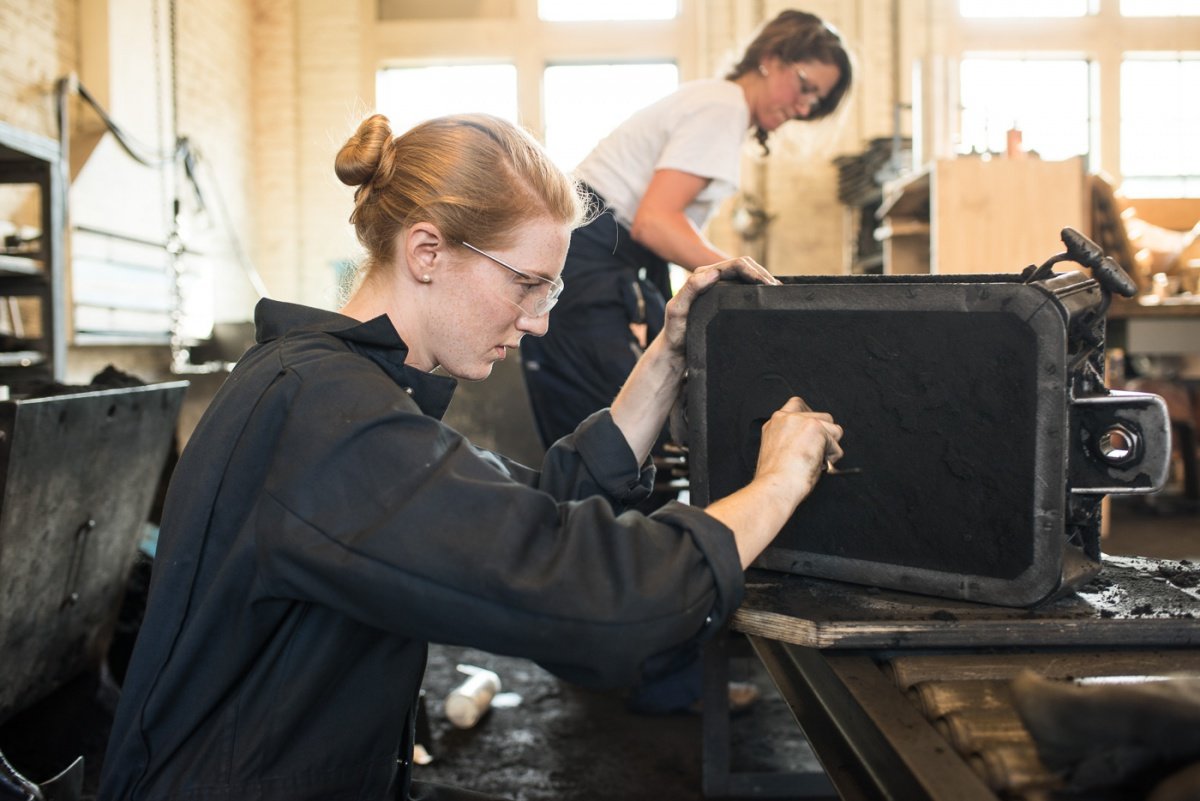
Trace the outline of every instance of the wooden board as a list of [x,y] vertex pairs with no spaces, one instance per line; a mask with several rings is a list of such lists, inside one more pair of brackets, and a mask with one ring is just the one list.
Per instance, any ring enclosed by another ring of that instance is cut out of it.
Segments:
[[[1082,157],[1061,161],[1044,161],[1037,159],[991,159],[965,158],[938,162],[932,201],[935,212],[932,251],[933,271],[940,274],[1019,272],[1031,263],[1039,263],[1065,249],[1060,237],[1062,227],[1071,227],[1087,235],[1090,227],[1090,205]],[[1072,267],[1064,264],[1063,271]]]
[[[1067,226],[1089,235],[1091,227],[1091,194],[1082,157],[1061,161],[1045,161],[1033,158],[1022,159],[962,157],[934,162],[918,173],[887,184],[878,215],[884,224],[876,231],[884,246],[884,272],[888,274],[983,274],[1019,272],[1032,263],[1037,264],[1064,250],[1059,233]],[[914,221],[929,226],[922,232],[911,225]]]
[[1034,609],[1010,608],[924,596],[756,569],[748,570],[745,600],[731,621],[734,630],[798,645],[820,648],[1003,647],[1107,646],[1128,647],[1175,647],[1200,645],[1200,566],[1189,562],[1106,556],[1100,574],[1073,594]]

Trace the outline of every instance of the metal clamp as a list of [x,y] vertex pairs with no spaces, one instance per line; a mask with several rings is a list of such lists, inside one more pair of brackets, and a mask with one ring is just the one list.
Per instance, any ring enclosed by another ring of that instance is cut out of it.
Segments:
[[1169,417],[1165,401],[1156,394],[1114,390],[1109,394],[1075,398],[1071,404],[1071,441],[1068,454],[1070,492],[1078,494],[1145,494],[1160,490],[1169,478],[1171,445]]

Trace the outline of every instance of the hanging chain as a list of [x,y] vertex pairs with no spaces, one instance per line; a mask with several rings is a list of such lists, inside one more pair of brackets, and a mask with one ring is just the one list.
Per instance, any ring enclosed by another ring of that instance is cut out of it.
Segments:
[[[167,231],[166,244],[167,262],[170,278],[170,307],[169,311],[170,361],[174,373],[182,361],[187,361],[187,356],[182,353],[182,296],[180,292],[180,281],[184,243],[179,233],[179,217],[175,201],[179,196],[178,179],[178,165],[174,156],[176,149],[174,145],[178,130],[173,109],[169,133],[166,126],[167,110],[164,106],[168,99],[163,92],[163,60],[162,43],[164,32],[169,38],[167,48],[172,57],[172,95],[169,100],[174,110],[175,104],[174,62],[175,20],[173,7],[168,17],[168,30],[164,31],[161,11],[162,3],[174,0],[150,0],[151,36],[154,40],[154,67],[156,108],[155,121],[158,134],[158,150],[173,153],[173,157],[164,162],[158,173],[158,186],[161,190],[163,226]],[[167,149],[168,133],[173,146]]]
[[[183,348],[182,333],[183,300],[182,295],[182,257],[183,245],[180,233],[180,208],[178,188],[178,165],[176,160],[172,160],[170,168],[172,193],[169,206],[170,220],[166,246],[171,273],[170,343],[173,372],[179,372],[181,367],[190,360],[190,353]],[[170,126],[172,142],[178,142],[178,112],[177,108],[178,92],[176,47],[176,0],[154,0],[156,8],[160,2],[167,2],[168,14],[167,44],[169,60],[170,102]]]
[[166,2],[168,13],[167,41],[169,58],[170,102],[170,130],[174,156],[169,167],[171,194],[169,210],[170,218],[166,247],[169,261],[171,282],[170,334],[171,370],[177,374],[197,372],[201,369],[191,363],[190,352],[183,343],[183,323],[184,311],[183,282],[185,266],[182,258],[185,248],[180,231],[182,206],[179,190],[184,149],[179,138],[179,115],[177,15],[178,11],[177,0],[153,0],[156,10],[159,2]]

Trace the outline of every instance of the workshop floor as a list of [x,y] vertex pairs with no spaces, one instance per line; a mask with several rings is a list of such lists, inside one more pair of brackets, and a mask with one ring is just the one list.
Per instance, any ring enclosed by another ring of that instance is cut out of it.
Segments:
[[[701,716],[690,714],[648,717],[627,712],[621,692],[591,692],[561,681],[530,662],[469,649],[435,645],[431,646],[425,685],[429,736],[425,745],[434,759],[415,771],[418,780],[469,788],[519,801],[701,801]],[[82,754],[85,759],[85,801],[93,799],[116,691],[101,685],[96,677],[84,676],[0,727],[0,749],[16,769],[33,781],[44,781]],[[731,664],[733,678],[755,681],[765,692],[759,702],[731,721],[733,769],[750,771],[817,770],[815,759],[759,664],[748,653]],[[443,715],[443,698],[463,678],[455,666],[469,664],[494,670],[503,681],[500,702],[471,730],[456,730]]]
[[[427,746],[434,760],[416,770],[418,779],[464,786],[522,801],[601,801],[701,801],[701,718],[697,715],[646,717],[628,713],[620,693],[591,692],[566,684],[529,662],[467,649],[433,646],[425,683],[430,734]],[[111,716],[112,691],[97,687],[95,678],[84,677],[0,727],[0,747],[15,767],[33,779],[44,779],[83,753],[88,770],[85,790],[91,798]],[[733,661],[734,678],[756,681],[764,697],[748,711],[734,719],[731,754],[734,771],[809,770],[816,764],[784,705],[755,659],[746,655]],[[1160,506],[1123,502],[1112,504],[1112,529],[1103,544],[1107,553],[1200,561],[1200,515]],[[442,698],[461,677],[454,668],[462,662],[492,669],[500,675],[508,705],[496,707],[472,730],[455,730],[442,714]]]

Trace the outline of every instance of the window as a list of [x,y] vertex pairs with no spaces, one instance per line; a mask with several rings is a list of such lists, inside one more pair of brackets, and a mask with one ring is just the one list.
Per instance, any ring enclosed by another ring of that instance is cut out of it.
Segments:
[[1167,197],[1200,196],[1200,149],[1196,145],[1200,128],[1200,109],[1194,99],[1200,96],[1200,56],[1184,59],[1171,59],[1144,54],[1128,54],[1121,68],[1121,170],[1124,178],[1123,189],[1129,196],[1158,196]]
[[394,132],[399,134],[421,121],[440,115],[468,112],[489,113],[513,122],[518,120],[516,67],[510,64],[479,64],[474,65],[434,66],[412,68],[386,68],[378,71],[376,78],[376,99],[378,111],[388,116]]
[[550,66],[543,72],[545,112],[546,147],[555,162],[564,169],[573,169],[598,141],[633,112],[668,94],[676,88],[679,82],[678,67],[672,63],[643,63],[639,64],[603,64]]
[[1009,0],[1005,3],[994,0],[959,0],[959,12],[963,17],[974,18],[1062,17],[1081,17],[1095,12],[1090,0]]
[[1120,12],[1122,16],[1138,17],[1200,16],[1200,0],[1120,0]]
[[[944,42],[947,57],[963,65],[963,71],[948,75],[948,83],[958,82],[952,95],[936,95],[943,87],[926,87],[933,113],[922,120],[930,124],[932,148],[921,157],[945,157],[950,150],[1001,149],[1001,132],[1019,116],[1025,145],[1049,157],[1084,147],[1082,130],[1087,129],[1087,168],[1114,176],[1126,193],[1177,194],[1200,198],[1195,158],[1180,141],[1190,132],[1194,141],[1200,129],[1193,97],[1198,95],[1194,64],[1200,57],[1200,0],[1088,0],[1074,10],[1087,6],[1087,16],[1029,19],[1005,23],[972,17],[1028,10],[1024,1],[1010,3],[958,0],[961,14],[949,18]],[[1000,75],[991,75],[989,90],[968,72],[970,60],[1037,60],[1047,66],[1032,73],[1014,72],[1011,79],[1029,81],[1028,90],[1007,86]],[[1051,133],[1057,144],[1046,143],[1024,116],[992,108],[1007,103],[1036,107],[1032,116],[1041,123],[1058,115],[1063,119]],[[1086,69],[1050,66],[1052,60],[1081,63],[1086,58]],[[1070,3],[1037,0],[1040,5],[1062,12]],[[1001,93],[1003,97],[983,97],[985,93]]]
[[593,2],[582,0],[538,0],[538,12],[540,19],[548,21],[650,20],[674,19],[678,14],[678,0],[600,0]]
[[979,58],[963,58],[960,71],[961,129],[960,150],[964,152],[1005,152],[1008,129],[1015,127],[1021,131],[1023,149],[1038,152],[1043,159],[1060,160],[1090,152],[1090,115],[1089,64],[1082,60],[1050,60]]

